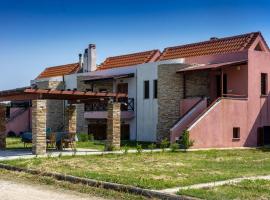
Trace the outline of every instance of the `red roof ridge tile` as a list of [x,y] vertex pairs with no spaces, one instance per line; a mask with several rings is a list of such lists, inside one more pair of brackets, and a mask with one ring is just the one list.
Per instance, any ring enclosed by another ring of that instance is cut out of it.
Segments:
[[48,67],[42,72],[40,74],[36,79],[49,78],[53,77],[66,75],[70,74],[75,73],[80,69],[79,63],[69,63],[71,64],[67,64],[61,65]]
[[258,34],[258,35],[262,33],[258,32],[252,32],[250,33],[240,34],[238,35],[225,37],[219,38],[212,40],[207,40],[199,42],[192,43],[181,45],[169,47],[165,48],[164,50],[171,48],[179,48],[192,46],[196,46],[198,45],[211,43],[224,41],[232,39],[240,38],[246,36],[248,36],[252,34]]

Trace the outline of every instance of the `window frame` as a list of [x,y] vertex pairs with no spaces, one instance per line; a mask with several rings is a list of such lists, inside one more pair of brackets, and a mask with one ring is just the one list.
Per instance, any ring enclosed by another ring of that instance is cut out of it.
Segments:
[[260,92],[261,96],[266,96],[268,91],[267,84],[268,86],[268,74],[266,73],[261,73],[260,80]]
[[233,131],[232,140],[236,141],[239,140],[240,140],[241,136],[240,131],[240,127],[233,127]]
[[158,97],[158,80],[156,79],[154,80],[153,81],[153,99],[157,99]]
[[150,81],[149,80],[145,80],[144,79],[143,90],[144,99],[149,99],[150,97]]

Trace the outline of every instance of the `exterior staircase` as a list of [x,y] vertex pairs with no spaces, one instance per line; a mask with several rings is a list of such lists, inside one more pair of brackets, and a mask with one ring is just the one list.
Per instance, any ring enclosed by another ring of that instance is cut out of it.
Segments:
[[170,130],[170,141],[173,142],[178,141],[181,135],[182,135],[183,131],[187,129],[191,123],[207,109],[207,98],[201,98],[198,102],[193,105],[186,113],[182,115],[172,128]]

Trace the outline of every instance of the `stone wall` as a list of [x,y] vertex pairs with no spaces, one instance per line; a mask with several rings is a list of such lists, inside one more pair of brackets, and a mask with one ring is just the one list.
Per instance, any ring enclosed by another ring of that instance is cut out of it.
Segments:
[[120,103],[109,103],[108,106],[108,110],[107,129],[107,137],[106,146],[106,150],[109,150],[120,149],[121,135],[120,131],[121,127],[120,113],[121,113],[120,109],[121,105]]
[[209,79],[209,73],[205,71],[196,71],[198,72],[194,72],[186,74],[186,97],[192,97],[205,96],[209,96],[209,88],[210,84]]
[[32,150],[33,154],[40,155],[45,154],[46,152],[46,119],[47,111],[46,106],[47,104],[46,100],[33,100],[32,103],[32,144],[33,142]]
[[0,104],[0,150],[4,150],[6,147],[6,109],[5,105]]
[[[167,64],[158,66],[158,117],[157,134],[157,138],[159,142],[165,138],[169,139],[170,133],[170,128],[179,120],[180,116],[180,100],[184,98],[184,81],[183,74],[176,73],[176,71],[186,66],[182,64],[173,64],[165,65]],[[186,98],[191,97],[209,96],[209,76],[208,72],[191,72],[185,74],[186,94]]]
[[84,104],[76,104],[76,108],[77,122],[76,128],[78,133],[88,133],[88,126],[84,117],[84,114],[85,108]]
[[158,142],[165,138],[169,139],[170,129],[179,118],[180,116],[180,101],[183,97],[183,75],[175,72],[180,69],[183,68],[183,64],[175,64],[165,65],[167,64],[158,66],[158,115],[157,134],[157,138]]
[[[53,132],[54,131],[63,131],[64,123],[64,102],[66,101],[60,100],[46,100],[47,114],[47,119],[46,124],[47,128],[51,128]],[[38,82],[37,84],[38,88],[43,89],[53,89],[60,90],[64,89],[64,83],[61,81],[45,81],[41,82]]]

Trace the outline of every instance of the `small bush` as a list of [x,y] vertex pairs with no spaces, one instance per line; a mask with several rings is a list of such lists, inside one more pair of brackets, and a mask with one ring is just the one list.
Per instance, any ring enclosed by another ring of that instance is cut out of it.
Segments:
[[189,135],[189,131],[185,130],[184,129],[182,136],[182,137],[179,142],[180,144],[180,148],[183,149],[189,149],[192,145],[193,147],[194,141],[192,140],[190,140]]
[[172,143],[170,146],[171,152],[176,152],[177,150],[178,148],[179,150],[179,144],[175,143]]
[[126,145],[123,147],[123,152],[124,154],[128,154],[129,147]]
[[165,151],[166,150],[164,149],[169,147],[169,142],[167,138],[166,138],[162,140],[160,146],[163,152]]
[[151,150],[151,154],[156,147],[156,144],[152,143],[147,147]]
[[88,141],[88,134],[84,133],[80,133],[79,135],[78,133],[78,139],[80,142],[84,142]]
[[136,147],[137,153],[140,154],[141,154],[143,149],[142,150],[142,145],[141,144],[137,144]]
[[114,151],[115,149],[116,148],[112,145],[106,144],[105,147],[105,149],[103,150],[108,151]]
[[88,137],[90,141],[94,141],[94,135],[93,134],[89,134],[89,137]]

